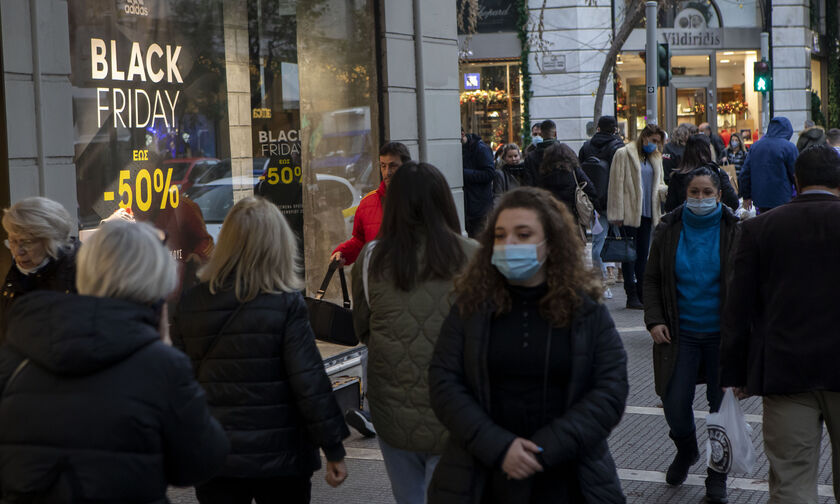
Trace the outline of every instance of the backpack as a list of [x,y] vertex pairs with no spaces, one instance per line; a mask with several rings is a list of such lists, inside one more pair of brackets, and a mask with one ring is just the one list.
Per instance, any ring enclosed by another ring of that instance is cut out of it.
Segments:
[[586,158],[581,165],[581,168],[593,184],[597,194],[597,198],[595,206],[602,214],[606,207],[610,173],[610,167],[607,161],[593,155]]

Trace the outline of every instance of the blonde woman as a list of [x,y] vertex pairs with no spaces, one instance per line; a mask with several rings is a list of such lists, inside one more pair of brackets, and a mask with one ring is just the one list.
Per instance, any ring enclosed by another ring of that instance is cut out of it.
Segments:
[[164,300],[176,286],[175,263],[151,225],[109,221],[79,249],[77,282],[80,295],[49,291],[32,292],[14,303],[10,311],[8,339],[0,349],[0,463],[3,502],[129,502],[160,503],[166,501],[166,485],[190,486],[212,477],[223,465],[230,446],[220,425],[210,415],[204,392],[193,377],[189,360],[180,352],[163,343],[159,330]]
[[231,442],[231,455],[217,477],[195,488],[200,503],[268,502],[309,503],[312,473],[320,467],[318,448],[323,449],[327,462],[326,481],[334,487],[346,478],[342,441],[349,433],[335,399],[310,327],[305,302],[300,291],[304,284],[297,264],[298,254],[295,235],[276,206],[264,199],[249,197],[238,202],[225,219],[212,257],[199,273],[200,284],[185,293],[178,307],[172,330],[173,343],[192,359],[197,379],[206,388],[212,413],[222,424]]
[[43,197],[31,197],[22,200],[5,210],[2,219],[2,225],[8,237],[5,244],[12,254],[14,262],[7,274],[0,295],[0,341],[4,340],[9,308],[13,302],[28,293],[37,290],[50,290],[68,293],[76,293],[76,271],[75,260],[78,244],[71,234],[73,227],[73,220],[61,204]]
[[664,183],[662,157],[661,152],[666,133],[656,124],[648,124],[640,133],[636,141],[628,144],[615,152],[611,166],[607,202],[607,216],[610,224],[620,226],[624,235],[635,239],[637,258],[635,262],[622,263],[626,298],[626,309],[643,309],[642,287],[653,228],[658,224],[661,216],[661,204],[665,198],[667,188]]

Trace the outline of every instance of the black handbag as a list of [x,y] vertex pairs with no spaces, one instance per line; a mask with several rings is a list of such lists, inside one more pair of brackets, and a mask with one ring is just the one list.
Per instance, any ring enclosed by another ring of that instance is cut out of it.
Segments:
[[614,236],[607,234],[600,256],[603,262],[613,262],[618,263],[635,262],[637,257],[636,245],[634,237],[628,236],[622,236],[618,226],[611,225],[610,228],[613,232]]
[[[326,275],[314,298],[309,296],[305,298],[308,308],[310,323],[316,339],[329,343],[346,346],[358,346],[359,341],[355,334],[352,317],[351,304],[344,271],[337,261],[333,261],[330,265]],[[338,270],[343,296],[343,307],[322,299],[336,270]]]

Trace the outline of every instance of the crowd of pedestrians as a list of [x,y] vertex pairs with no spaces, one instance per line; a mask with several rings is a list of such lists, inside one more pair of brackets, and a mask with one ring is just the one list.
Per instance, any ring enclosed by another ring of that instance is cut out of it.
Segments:
[[[363,408],[341,412],[309,324],[297,238],[277,206],[256,196],[239,200],[225,217],[216,246],[191,287],[178,295],[170,318],[166,302],[178,288],[175,263],[164,245],[168,237],[149,224],[118,220],[103,222],[82,246],[73,236],[73,221],[62,205],[42,197],[26,198],[5,210],[2,222],[13,259],[0,300],[0,493],[4,502],[165,502],[167,485],[193,486],[200,503],[310,502],[312,475],[326,459],[325,481],[336,487],[348,477],[343,444],[349,425],[378,441],[396,503],[625,503],[607,439],[622,417],[628,395],[627,355],[603,299],[608,292],[601,252],[610,233],[633,241],[636,259],[622,264],[627,309],[641,309],[653,342],[654,389],[660,397],[676,455],[665,471],[668,485],[681,485],[700,455],[693,409],[696,384],[705,383],[709,412],[719,411],[726,386],[741,396],[763,395],[765,452],[770,463],[770,502],[815,502],[822,422],[832,438],[835,494],[840,495],[840,385],[831,290],[840,274],[835,255],[840,243],[840,131],[832,130],[800,150],[790,141],[793,128],[784,116],[772,119],[766,135],[747,150],[736,133],[723,140],[707,124],[678,126],[671,136],[652,123],[626,144],[618,135],[617,119],[606,115],[578,153],[557,140],[557,125],[549,119],[533,126],[539,140],[523,151],[515,143],[500,147],[497,158],[478,136],[462,131],[465,218],[463,228],[447,178],[432,164],[412,161],[406,145],[388,142],[379,151],[381,186],[360,201],[351,238],[334,249],[331,261],[352,267],[353,330],[368,352]],[[705,482],[707,503],[727,503],[727,474],[708,468]],[[734,164],[738,180],[731,180],[721,163]],[[754,206],[759,216],[745,220],[741,211]],[[587,266],[586,242],[592,240],[592,267]]]

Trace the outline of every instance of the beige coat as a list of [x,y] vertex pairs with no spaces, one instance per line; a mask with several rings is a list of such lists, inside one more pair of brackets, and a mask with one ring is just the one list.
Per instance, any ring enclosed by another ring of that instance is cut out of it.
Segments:
[[[608,194],[607,217],[610,222],[623,221],[624,225],[634,227],[639,227],[641,223],[643,198],[642,189],[641,164],[636,144],[632,142],[616,152],[611,165]],[[649,160],[653,168],[652,221],[653,228],[657,225],[661,216],[661,204],[664,200],[667,192],[667,187],[664,183],[661,154],[657,151]]]

